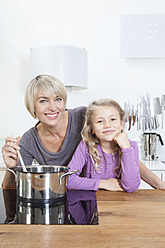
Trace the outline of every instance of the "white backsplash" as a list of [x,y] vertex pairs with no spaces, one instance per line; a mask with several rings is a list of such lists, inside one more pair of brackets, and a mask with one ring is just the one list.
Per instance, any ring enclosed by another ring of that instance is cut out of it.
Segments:
[[[158,140],[157,144],[157,152],[158,160],[164,160],[165,162],[165,141],[163,138],[164,145],[163,147]],[[0,137],[0,167],[6,167],[3,160],[2,153],[1,151],[3,146],[5,143],[5,137]],[[143,160],[143,156],[142,143],[140,138],[136,140],[134,139],[131,140],[135,140],[137,142],[139,150],[139,159],[142,160]]]

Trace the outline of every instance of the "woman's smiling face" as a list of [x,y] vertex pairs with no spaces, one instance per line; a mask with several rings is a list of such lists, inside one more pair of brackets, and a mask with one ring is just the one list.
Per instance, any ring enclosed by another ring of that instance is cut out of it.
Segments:
[[93,111],[92,118],[92,133],[96,135],[100,142],[100,144],[103,142],[108,142],[113,140],[116,135],[122,131],[124,125],[124,121],[121,121],[119,113],[114,107],[110,106],[97,106],[97,108]]
[[65,105],[63,100],[60,96],[54,95],[50,97],[46,96],[41,90],[38,90],[38,91],[35,103],[35,113],[37,117],[42,124],[51,125],[53,126],[57,124],[61,118],[65,110]]

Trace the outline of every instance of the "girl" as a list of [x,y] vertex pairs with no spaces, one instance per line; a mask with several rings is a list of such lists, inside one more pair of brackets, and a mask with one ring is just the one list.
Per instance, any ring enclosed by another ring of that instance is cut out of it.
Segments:
[[[139,163],[139,155],[137,143],[129,140],[127,134],[123,132],[125,111],[123,111],[118,103],[110,99],[102,99],[93,102],[88,106],[85,118],[85,123],[82,132],[82,137],[83,139],[80,143],[68,166],[69,166],[71,171],[74,170],[79,169],[78,173],[71,176],[70,180],[68,183],[68,189],[95,190],[101,189],[112,190],[111,183],[112,185],[113,180],[118,180],[121,184],[123,190],[129,192],[137,190],[140,184]],[[78,177],[84,168],[85,177]],[[119,184],[119,191],[121,188]]]

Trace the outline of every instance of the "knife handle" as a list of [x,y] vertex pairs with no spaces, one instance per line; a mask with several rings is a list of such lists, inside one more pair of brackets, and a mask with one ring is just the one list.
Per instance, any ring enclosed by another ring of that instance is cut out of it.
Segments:
[[128,130],[132,129],[131,128],[131,116],[129,116],[129,126]]
[[133,124],[132,125],[136,124],[135,123],[136,116],[134,114],[133,117]]

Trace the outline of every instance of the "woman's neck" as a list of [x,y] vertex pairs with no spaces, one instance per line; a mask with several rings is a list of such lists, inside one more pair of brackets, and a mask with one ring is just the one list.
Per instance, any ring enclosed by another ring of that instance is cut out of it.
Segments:
[[58,135],[60,136],[62,135],[63,137],[63,133],[66,133],[68,122],[68,111],[65,111],[62,117],[58,123],[54,126],[53,126],[46,125],[42,123],[39,123],[38,127],[37,125],[37,130],[40,135],[45,136],[54,136]]
[[58,123],[58,124],[53,127],[47,125],[43,125],[41,122],[38,126],[37,124],[37,129],[39,137],[41,142],[45,148],[47,150],[54,153],[59,152],[62,146],[66,135],[68,123],[68,111],[66,111],[61,119]]

